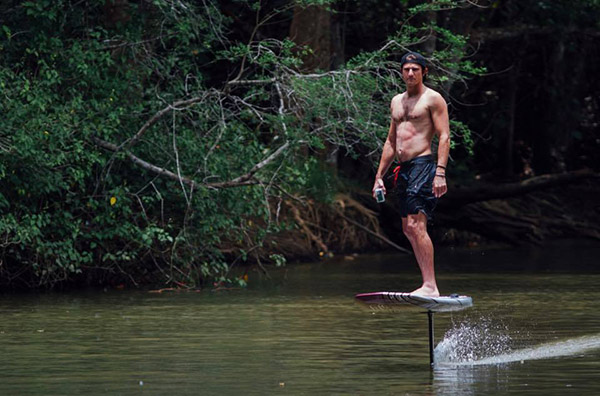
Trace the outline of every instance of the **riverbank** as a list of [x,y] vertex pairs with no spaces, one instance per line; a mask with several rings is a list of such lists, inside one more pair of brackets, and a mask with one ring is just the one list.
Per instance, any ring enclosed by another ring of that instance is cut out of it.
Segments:
[[[436,246],[458,247],[542,245],[548,241],[575,238],[583,238],[600,241],[600,206],[591,197],[598,196],[600,188],[591,180],[579,184],[547,189],[509,198],[472,203],[450,210],[438,210],[433,221],[429,225],[430,234]],[[385,251],[395,251],[410,250],[410,246],[402,233],[400,215],[389,199],[384,205],[377,205],[366,192],[352,195],[341,195],[330,205],[312,202],[308,203],[308,209],[298,213],[301,226],[273,236],[268,246],[275,246],[275,251],[287,257],[289,261],[316,259],[329,255]]]
[[[411,249],[401,230],[401,219],[390,198],[384,205],[376,204],[366,191],[355,191],[337,194],[331,201],[323,202],[307,199],[283,200],[271,219],[278,222],[280,230],[260,236],[267,225],[249,220],[245,235],[219,236],[222,240],[219,273],[208,271],[211,267],[206,258],[191,257],[179,264],[174,263],[172,253],[177,243],[164,244],[164,251],[155,251],[134,261],[106,265],[99,259],[78,269],[75,274],[44,272],[41,279],[53,276],[59,280],[44,285],[33,272],[27,273],[27,267],[14,261],[9,268],[6,262],[2,262],[3,283],[8,290],[64,289],[81,288],[161,289],[168,288],[196,290],[202,288],[212,288],[215,284],[243,288],[247,282],[247,274],[256,271],[265,273],[278,266],[339,257],[353,258],[355,254],[376,253],[381,252],[411,254]],[[541,245],[556,240],[585,238],[594,241],[600,241],[600,207],[593,198],[600,192],[592,179],[578,184],[542,190],[510,198],[471,203],[450,210],[441,205],[429,227],[429,231],[436,248],[467,248],[471,249]]]

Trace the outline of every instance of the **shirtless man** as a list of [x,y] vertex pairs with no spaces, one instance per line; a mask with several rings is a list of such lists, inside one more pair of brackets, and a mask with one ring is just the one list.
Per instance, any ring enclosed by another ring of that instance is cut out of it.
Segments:
[[[434,269],[434,251],[432,242],[427,232],[427,220],[430,218],[438,198],[447,192],[445,173],[448,160],[450,143],[449,122],[447,104],[440,94],[424,85],[424,79],[428,71],[425,58],[418,53],[409,52],[401,59],[402,77],[406,85],[406,92],[396,95],[391,102],[391,123],[380,161],[373,188],[373,195],[378,187],[386,193],[383,178],[394,159],[399,159],[401,167],[397,179],[397,184],[403,231],[411,244],[423,278],[422,286],[411,293],[426,296],[439,296]],[[431,145],[434,134],[438,136],[437,164],[432,155]]]

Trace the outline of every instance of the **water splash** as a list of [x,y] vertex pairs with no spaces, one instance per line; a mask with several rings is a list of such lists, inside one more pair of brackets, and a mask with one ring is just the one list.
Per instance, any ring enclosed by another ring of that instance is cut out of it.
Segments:
[[519,361],[523,362],[527,360],[535,360],[560,357],[579,355],[596,349],[600,349],[600,334],[593,336],[586,336],[578,338],[544,344],[534,347],[522,349],[503,354],[486,358],[473,362],[473,364],[480,365],[497,364],[515,362]]
[[515,349],[513,345],[518,332],[510,332],[506,325],[499,323],[495,323],[486,318],[482,318],[475,323],[465,322],[455,325],[447,331],[443,339],[435,348],[434,355],[437,366],[460,366],[493,365],[551,358],[578,355],[594,350],[600,349],[600,334],[541,344],[537,346]]
[[510,353],[511,350],[512,338],[509,333],[507,326],[501,323],[494,323],[488,318],[480,318],[476,323],[464,322],[454,325],[451,329],[447,331],[443,339],[436,347],[434,353],[434,358],[436,362],[453,364],[462,363],[470,363],[502,354]]

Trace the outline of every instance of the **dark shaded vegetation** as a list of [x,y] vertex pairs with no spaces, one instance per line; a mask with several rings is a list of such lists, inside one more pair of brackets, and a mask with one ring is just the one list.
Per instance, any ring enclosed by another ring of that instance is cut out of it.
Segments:
[[360,1],[292,1],[42,0],[38,1],[4,1],[0,6],[0,111],[0,285],[12,288],[35,288],[62,285],[160,285],[189,288],[213,284],[245,284],[235,270],[285,264],[286,259],[313,258],[339,252],[404,247],[393,205],[375,206],[369,191],[388,123],[389,99],[403,89],[397,61],[408,48],[420,51],[432,61],[430,85],[444,94],[450,106],[453,140],[449,170],[450,192],[440,206],[433,234],[439,243],[468,244],[493,242],[534,243],[552,237],[598,237],[599,207],[594,204],[599,166],[599,81],[595,76],[600,59],[599,1]]

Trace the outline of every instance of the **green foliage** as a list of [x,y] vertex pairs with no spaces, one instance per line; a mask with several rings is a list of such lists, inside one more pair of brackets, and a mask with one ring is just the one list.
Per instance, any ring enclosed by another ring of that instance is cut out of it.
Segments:
[[279,254],[273,254],[269,256],[273,261],[277,267],[281,267],[285,265],[286,263],[286,258],[283,256]]
[[[456,82],[465,82],[468,78],[483,74],[485,70],[466,58],[467,38],[440,27],[431,22],[417,26],[409,23],[417,14],[449,9],[457,6],[457,2],[443,0],[420,4],[408,10],[405,22],[380,50],[369,52],[362,52],[350,59],[341,70],[310,77],[300,75],[292,79],[292,89],[297,100],[302,104],[304,130],[318,131],[318,134],[306,138],[316,147],[322,141],[337,147],[343,147],[349,155],[355,156],[366,147],[372,155],[370,158],[375,167],[379,158],[379,150],[389,129],[389,103],[394,96],[404,90],[399,64],[392,59],[398,59],[411,48],[412,43],[421,43],[433,33],[442,49],[426,55],[429,59],[431,72],[428,85],[441,92],[447,92],[449,86]],[[452,146],[464,146],[466,152],[472,155],[474,142],[469,128],[463,123],[451,121]]]
[[[164,14],[166,30],[161,40],[170,40],[167,57],[142,58],[143,49],[131,43],[143,42],[142,31],[132,23],[130,29],[110,29],[98,25],[86,26],[87,20],[100,15],[104,1],[91,2],[93,7],[86,9],[76,5],[65,11],[66,2],[26,2],[11,15],[12,25],[3,27],[0,107],[5,115],[2,121],[2,136],[10,142],[0,154],[3,170],[1,177],[3,210],[0,229],[3,262],[2,281],[23,286],[47,286],[71,279],[87,269],[101,268],[117,280],[132,275],[139,279],[146,271],[139,262],[149,255],[160,255],[182,240],[177,227],[153,214],[157,207],[163,207],[164,200],[156,200],[154,190],[144,189],[146,181],[130,177],[132,172],[115,164],[120,159],[104,152],[90,141],[91,136],[117,141],[138,129],[145,112],[160,107],[151,88],[157,84],[163,84],[165,97],[182,97],[180,81],[166,79],[196,68],[185,45],[193,35],[188,30],[202,31],[202,25],[191,22],[179,24],[174,15]],[[153,24],[142,15],[131,12],[131,19]],[[190,60],[182,64],[176,64],[184,51]],[[32,26],[28,30],[17,35],[20,26]],[[114,39],[117,30],[124,36]],[[147,147],[144,154],[154,155]],[[178,212],[176,202],[172,211]]]
[[[6,12],[0,32],[0,111],[0,212],[1,283],[19,286],[46,287],[65,281],[88,279],[101,283],[164,283],[190,287],[227,280],[231,261],[248,259],[250,252],[262,248],[267,235],[290,226],[274,218],[274,204],[292,194],[329,202],[340,186],[324,159],[324,152],[342,149],[355,157],[366,147],[375,161],[389,124],[388,103],[401,87],[397,65],[392,60],[405,47],[389,45],[382,50],[356,55],[339,71],[300,75],[297,71],[307,50],[286,39],[234,40],[234,22],[221,11],[217,2],[168,1],[109,3],[102,1],[28,1]],[[449,48],[431,56],[463,73],[479,73],[481,69],[460,60],[466,41],[446,30],[435,28]],[[406,25],[395,39],[399,43],[411,43],[424,30]],[[260,2],[240,1],[240,5],[261,15]],[[471,144],[467,127],[455,123],[465,145]],[[275,265],[284,265],[286,259],[277,253],[268,255]],[[303,3],[330,7],[332,1],[312,1]],[[157,168],[182,177],[158,175]],[[276,157],[269,157],[281,147],[288,149]],[[273,9],[269,17],[288,11]],[[456,76],[439,75],[439,82]],[[117,7],[110,15],[105,12],[108,6]]]

